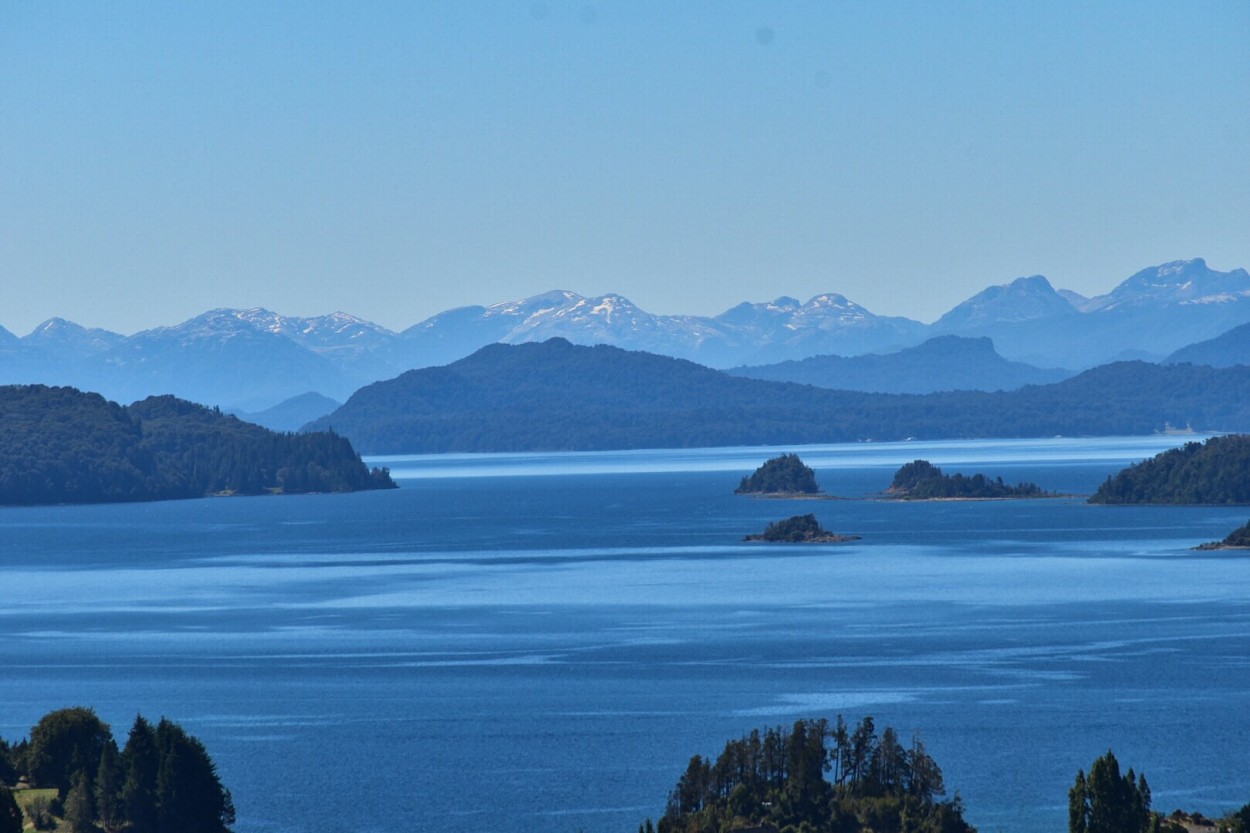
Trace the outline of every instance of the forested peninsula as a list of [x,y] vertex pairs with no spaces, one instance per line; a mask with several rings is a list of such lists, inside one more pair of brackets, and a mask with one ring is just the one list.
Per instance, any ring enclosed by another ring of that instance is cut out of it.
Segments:
[[1202,550],[1241,549],[1250,549],[1250,523],[1234,530],[1221,541],[1202,544],[1196,548]]
[[284,435],[172,396],[151,397],[126,407],[71,387],[0,386],[0,504],[17,505],[143,501],[200,497],[223,494],[255,495],[277,493],[341,492],[395,487],[386,469],[368,469],[347,439],[330,432]]
[[1191,442],[1131,466],[1108,478],[1088,501],[1097,504],[1192,504],[1225,505],[1250,504],[1250,435],[1215,436],[1204,442]]

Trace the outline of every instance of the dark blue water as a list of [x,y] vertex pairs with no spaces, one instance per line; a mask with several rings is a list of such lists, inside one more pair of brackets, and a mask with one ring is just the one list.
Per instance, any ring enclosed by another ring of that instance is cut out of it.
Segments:
[[[923,739],[982,831],[1059,832],[1066,824],[1066,792],[1076,771],[1110,748],[1151,780],[1157,809],[1187,808],[1217,814],[1250,802],[1250,558],[1243,553],[1195,553],[1190,548],[1247,522],[1247,508],[1105,508],[1070,499],[1019,502],[893,503],[861,499],[885,487],[897,465],[922,456],[950,470],[979,471],[1066,492],[1090,492],[1110,473],[1172,441],[1151,439],[834,446],[799,450],[837,501],[772,501],[734,497],[735,483],[774,450],[745,449],[570,455],[469,455],[389,460],[404,488],[389,493],[0,510],[1,736],[16,740],[53,707],[90,704],[123,736],[136,712],[175,719],[206,742],[237,802],[240,831],[630,831],[661,812],[667,793],[693,753],[711,754],[752,727],[843,713],[852,721],[866,714]],[[791,548],[739,543],[770,520],[811,511],[829,528],[863,536],[853,544]]]

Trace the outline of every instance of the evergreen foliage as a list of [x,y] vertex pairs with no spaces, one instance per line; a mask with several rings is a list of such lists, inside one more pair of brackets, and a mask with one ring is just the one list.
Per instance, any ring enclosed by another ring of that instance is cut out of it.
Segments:
[[1078,772],[1073,788],[1069,791],[1069,833],[1147,833],[1159,824],[1158,818],[1150,813],[1151,793],[1144,775],[1138,776],[1131,769],[1121,776],[1119,764],[1113,753],[1109,751],[1093,762],[1088,777],[1082,770]]
[[820,491],[813,470],[804,464],[796,454],[785,454],[768,460],[749,476],[742,479],[735,493],[740,494],[777,494],[781,493],[814,494]]
[[[31,731],[30,777],[34,785],[58,788],[63,818],[62,828],[74,833],[228,833],[236,817],[230,793],[221,783],[215,766],[202,743],[173,722],[163,718],[155,728],[141,716],[136,717],[125,746],[120,753],[107,725],[101,722],[90,709],[74,708],[49,713]],[[38,823],[47,821],[56,809],[31,807],[27,810]],[[6,833],[4,795],[0,793],[0,833]]]
[[155,731],[149,722],[141,716],[136,716],[122,754],[123,781],[118,797],[123,815],[133,826],[136,833],[157,833],[157,782],[159,767],[159,757]]
[[0,833],[22,833],[23,825],[23,815],[21,810],[9,789],[0,784]]
[[347,440],[332,433],[306,434],[279,434],[208,408],[168,396],[152,397],[125,407],[76,389],[36,386],[0,386],[0,504],[88,503],[200,497],[225,493],[250,494],[348,491],[394,487],[386,469],[368,470]]
[[1231,815],[1230,820],[1232,827],[1232,833],[1250,833],[1250,803],[1246,803],[1237,811]]
[[1171,449],[1127,468],[1110,477],[1090,499],[1090,503],[1109,504],[1250,504],[1250,435],[1241,434],[1213,437],[1202,443],[1190,442],[1179,448]]
[[978,473],[969,478],[959,473],[952,475],[942,473],[941,469],[924,460],[916,460],[901,467],[895,474],[891,485],[887,491],[892,494],[911,499],[970,498],[1022,498],[1043,497],[1048,494],[1035,484],[1026,482],[1012,486],[1004,483],[1001,477],[991,480]]
[[832,727],[826,720],[800,720],[789,729],[780,727],[757,730],[738,740],[730,741],[715,761],[694,755],[671,793],[658,826],[659,833],[691,833],[767,825],[816,833],[971,833],[959,799],[937,800],[946,793],[939,768],[918,739],[904,748],[891,727],[878,734],[870,716],[851,729],[840,716]]

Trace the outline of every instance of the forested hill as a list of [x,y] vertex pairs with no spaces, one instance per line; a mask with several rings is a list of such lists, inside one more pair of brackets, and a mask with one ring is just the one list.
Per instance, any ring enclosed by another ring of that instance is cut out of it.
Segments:
[[1128,362],[1103,366],[1053,385],[1027,387],[1007,393],[956,392],[921,395],[868,394],[733,377],[687,361],[605,346],[582,347],[554,338],[541,344],[491,345],[451,365],[417,370],[362,388],[341,408],[307,427],[318,431],[331,427],[346,436],[364,453],[479,451],[576,450],[815,443],[864,440],[1147,434],[1171,424],[1211,430],[1250,430],[1250,366],[1223,369]]
[[1205,443],[1191,442],[1129,467],[1109,478],[1090,499],[1091,503],[1114,504],[1250,504],[1250,435],[1233,435],[1209,438]]
[[272,492],[329,492],[394,487],[385,470],[368,470],[347,439],[330,433],[279,434],[208,408],[168,396],[149,398],[126,407],[68,387],[0,386],[0,504],[88,503],[186,498],[224,493],[257,494]]

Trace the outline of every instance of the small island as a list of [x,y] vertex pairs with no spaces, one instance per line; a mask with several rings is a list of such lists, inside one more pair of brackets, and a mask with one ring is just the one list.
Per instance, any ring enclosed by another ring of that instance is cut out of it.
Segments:
[[758,542],[808,543],[840,543],[855,540],[859,540],[859,536],[849,536],[837,534],[824,529],[812,513],[769,523],[763,533],[747,535],[743,541]]
[[1247,524],[1233,531],[1224,540],[1202,544],[1194,549],[1205,551],[1229,549],[1250,549],[1250,521]]
[[953,475],[944,474],[941,469],[924,460],[916,460],[901,467],[895,474],[892,482],[885,494],[894,498],[908,500],[979,500],[1033,498],[1054,496],[1033,483],[1021,483],[1014,486],[1004,483],[1001,476],[992,480],[979,473],[970,477],[957,473]]
[[735,493],[757,496],[778,497],[810,497],[821,496],[820,488],[816,481],[813,469],[805,465],[796,454],[784,454],[764,462],[752,475],[743,478]]
[[1222,505],[1250,504],[1250,435],[1215,436],[1203,442],[1190,442],[1128,467],[1107,479],[1088,501],[1095,504],[1167,504]]

